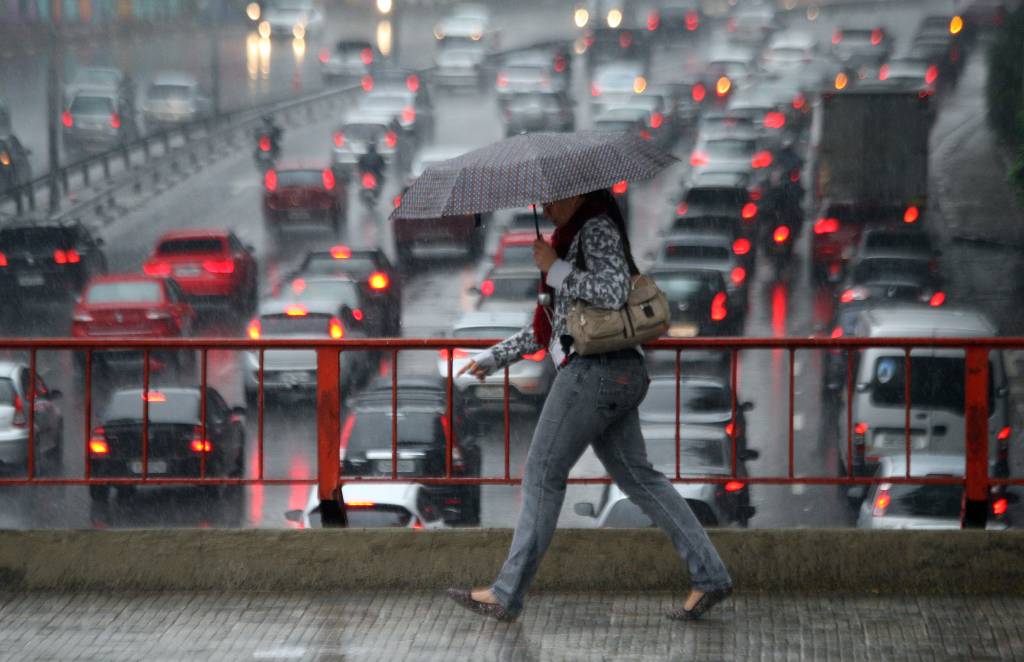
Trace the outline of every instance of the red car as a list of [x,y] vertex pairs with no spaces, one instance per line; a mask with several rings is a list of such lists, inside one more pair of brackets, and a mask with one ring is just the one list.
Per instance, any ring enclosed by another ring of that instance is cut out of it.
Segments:
[[142,269],[149,276],[173,277],[194,307],[229,306],[239,314],[247,316],[255,309],[258,293],[258,267],[251,248],[240,241],[233,233],[226,230],[209,230],[198,229],[169,232],[161,237]]
[[[537,237],[535,232],[508,232],[501,237],[493,259],[494,267],[533,265],[533,245]],[[550,243],[551,233],[542,233],[542,237]]]
[[[79,302],[74,309],[72,321],[72,336],[78,338],[182,338],[191,336],[195,314],[178,284],[172,279],[146,275],[123,275],[97,276],[89,282]],[[170,363],[174,364],[177,375],[185,374],[194,367],[194,354],[190,352],[171,350],[151,353],[151,368],[159,372]],[[94,354],[94,360],[109,369],[139,367],[142,361],[142,352],[138,350],[124,351],[117,349]],[[84,361],[84,353],[75,353],[79,361]]]
[[287,227],[312,224],[327,225],[338,235],[347,221],[347,187],[344,179],[335,177],[334,171],[330,168],[287,167],[267,170],[264,176],[263,214],[267,231],[278,238]]

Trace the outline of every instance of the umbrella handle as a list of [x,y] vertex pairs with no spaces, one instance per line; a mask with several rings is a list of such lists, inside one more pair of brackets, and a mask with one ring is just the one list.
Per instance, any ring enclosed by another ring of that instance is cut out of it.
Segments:
[[535,223],[536,234],[537,238],[541,238],[541,233],[539,227],[539,222],[536,205],[535,203],[532,207],[533,215]]

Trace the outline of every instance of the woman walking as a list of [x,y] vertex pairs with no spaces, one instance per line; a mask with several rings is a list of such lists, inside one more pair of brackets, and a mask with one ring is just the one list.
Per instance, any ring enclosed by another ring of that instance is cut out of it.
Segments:
[[602,308],[619,309],[625,306],[633,274],[637,274],[621,214],[608,189],[544,203],[544,215],[556,225],[551,246],[539,238],[534,245],[534,260],[542,272],[547,291],[553,295],[552,310],[538,305],[532,325],[478,355],[458,373],[470,372],[481,379],[539,349],[547,349],[558,370],[535,429],[525,466],[522,507],[509,554],[494,584],[473,590],[449,589],[448,595],[461,605],[477,613],[504,621],[516,620],[523,606],[523,601],[554,532],[565,495],[568,474],[589,444],[614,481],[668,536],[689,569],[693,587],[686,601],[666,615],[677,620],[695,620],[732,593],[732,583],[726,568],[696,517],[668,479],[649,464],[636,409],[646,394],[649,381],[640,347],[599,354],[579,355],[573,351],[573,339],[566,332],[566,315],[574,298]]

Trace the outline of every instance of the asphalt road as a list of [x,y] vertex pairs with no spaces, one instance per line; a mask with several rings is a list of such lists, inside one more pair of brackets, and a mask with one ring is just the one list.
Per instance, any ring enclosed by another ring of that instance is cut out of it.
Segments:
[[[103,227],[111,271],[137,271],[159,235],[172,228],[231,226],[244,241],[253,245],[262,263],[264,289],[268,291],[287,267],[307,249],[331,245],[338,239],[317,231],[301,233],[278,246],[263,231],[260,210],[260,180],[247,146],[181,181],[136,210]],[[251,487],[224,499],[209,499],[182,488],[144,491],[106,506],[92,506],[84,488],[0,488],[0,527],[286,526],[283,511],[305,505],[308,487],[296,485],[287,487]],[[748,464],[751,475],[778,476],[787,472],[788,356],[780,351],[743,352],[740,359],[739,399],[756,403],[748,418],[749,445],[760,450],[761,458]],[[474,284],[478,268],[455,253],[439,253],[404,283],[403,325],[406,337],[443,336],[460,313],[473,307],[468,288]],[[830,313],[830,293],[813,288],[806,269],[799,267],[790,283],[774,283],[768,265],[762,264],[751,287],[750,311],[743,334],[753,337],[806,336],[822,331]],[[795,357],[794,449],[796,474],[826,476],[835,473],[834,416],[820,400],[821,354],[801,351]],[[854,518],[835,487],[752,487],[752,502],[758,510],[750,525],[760,527],[849,526]],[[315,471],[315,431],[311,408],[271,408],[266,415],[266,476],[282,478],[312,477]],[[502,131],[494,96],[437,94],[437,143],[477,147],[501,137]],[[674,150],[685,162],[631,191],[633,252],[639,256],[658,246],[657,230],[669,215],[667,198],[686,174],[689,146],[685,138]],[[53,353],[39,357],[48,381],[64,390],[66,445],[62,472],[70,476],[82,475],[81,385],[70,381],[70,357]],[[919,9],[873,7],[822,12],[813,23],[799,14],[791,18],[827,41],[835,21],[867,19],[882,10],[890,33],[898,42],[908,38],[916,26]],[[284,141],[284,159],[326,163],[333,120],[287,126]],[[391,245],[386,204],[367,212],[353,195],[344,240],[352,246]],[[979,61],[968,68],[966,77],[945,103],[936,126],[964,123],[981,111],[976,90],[985,70]],[[571,30],[564,12],[549,10],[551,16],[500,15],[506,33],[543,39]],[[506,527],[515,524],[520,495],[517,487],[483,487],[483,526]],[[233,403],[242,403],[238,353],[216,352],[210,354],[210,381]],[[8,320],[6,335],[62,335],[66,330],[66,316]],[[502,475],[504,466],[502,430],[498,419],[482,439],[485,475]],[[309,68],[293,63],[294,53],[275,47],[265,94],[288,93],[288,67]],[[511,471],[520,475],[534,422],[527,416],[515,416],[511,431]],[[598,500],[599,486],[574,486],[568,490],[561,526],[588,526],[592,522],[571,512],[574,502]],[[400,374],[436,374],[434,353],[404,351],[399,358]],[[255,88],[240,58],[223,83],[243,98]],[[584,66],[575,66],[580,128],[589,124]],[[212,320],[204,330],[207,335],[240,335],[244,321]],[[952,298],[959,296],[958,282],[976,278],[969,267],[949,262]],[[947,156],[933,162],[933,178],[949,177],[962,165]],[[599,463],[589,452],[576,467],[575,476],[602,475]],[[249,475],[254,475],[255,417],[249,423]],[[798,265],[806,267],[808,232],[798,246]],[[329,15],[328,33],[341,34],[342,16]],[[428,22],[421,22],[415,38],[429,45]],[[706,44],[698,41],[692,48],[699,54]]]

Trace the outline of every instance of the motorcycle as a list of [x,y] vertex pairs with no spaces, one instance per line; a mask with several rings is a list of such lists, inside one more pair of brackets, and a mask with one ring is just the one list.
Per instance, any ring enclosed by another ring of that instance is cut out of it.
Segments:
[[256,147],[254,151],[254,161],[261,172],[265,172],[273,167],[279,156],[280,150],[279,139],[280,141],[280,130],[271,131],[262,128],[256,130],[255,134],[256,142]]
[[373,172],[368,170],[360,170],[360,199],[366,209],[372,209],[376,208],[377,204],[383,184],[382,178]]

